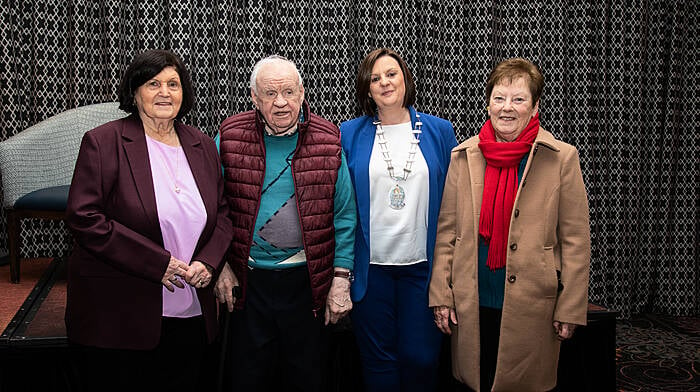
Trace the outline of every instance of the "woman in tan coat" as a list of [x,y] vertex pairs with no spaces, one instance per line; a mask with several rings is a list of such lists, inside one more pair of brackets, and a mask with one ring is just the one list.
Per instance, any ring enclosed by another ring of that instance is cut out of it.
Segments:
[[572,337],[576,325],[586,325],[590,240],[587,198],[576,148],[556,139],[539,125],[538,107],[544,83],[542,75],[534,64],[524,59],[509,59],[498,64],[491,73],[486,88],[489,118],[478,134],[453,149],[441,207],[430,290],[430,305],[433,309],[437,326],[452,337],[453,375],[476,391],[546,391],[555,388],[560,341]]

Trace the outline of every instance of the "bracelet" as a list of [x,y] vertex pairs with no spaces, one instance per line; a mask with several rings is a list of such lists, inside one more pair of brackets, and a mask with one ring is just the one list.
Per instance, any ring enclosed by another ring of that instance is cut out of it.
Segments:
[[352,283],[354,280],[354,275],[352,271],[334,271],[334,277],[339,277],[344,278],[348,280]]

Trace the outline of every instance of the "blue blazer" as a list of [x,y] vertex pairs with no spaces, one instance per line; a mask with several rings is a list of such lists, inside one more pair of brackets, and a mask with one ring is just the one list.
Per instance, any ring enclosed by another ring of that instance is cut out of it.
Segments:
[[[364,116],[340,124],[341,141],[356,194],[359,222],[357,226],[355,240],[355,261],[354,268],[355,280],[351,288],[351,299],[356,302],[362,300],[366,292],[369,263],[369,210],[370,206],[369,189],[369,165],[376,129],[372,117]],[[428,261],[432,265],[438,218],[444,184],[450,160],[450,152],[457,144],[453,127],[449,121],[427,114],[419,113],[422,124],[421,140],[419,146],[429,169],[429,191],[428,234],[426,246]],[[416,112],[413,107],[409,107],[412,125],[415,129]],[[426,293],[430,279],[425,282]]]

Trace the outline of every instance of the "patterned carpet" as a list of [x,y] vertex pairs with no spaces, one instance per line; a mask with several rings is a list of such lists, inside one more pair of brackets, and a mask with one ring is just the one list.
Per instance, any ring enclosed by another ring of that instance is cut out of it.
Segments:
[[700,391],[700,317],[674,317],[646,314],[626,320],[617,320],[617,391],[660,392],[693,392]]

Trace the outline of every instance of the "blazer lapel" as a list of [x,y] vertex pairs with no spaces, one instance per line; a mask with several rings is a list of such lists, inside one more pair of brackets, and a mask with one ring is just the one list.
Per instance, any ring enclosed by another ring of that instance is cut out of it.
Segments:
[[208,173],[204,151],[200,139],[195,137],[191,132],[184,131],[181,124],[177,124],[176,128],[180,142],[187,159],[192,174],[207,212],[207,219],[217,216],[216,212],[218,207],[217,191],[217,184],[212,182],[212,178],[216,178],[216,173]]
[[133,115],[126,119],[122,133],[123,144],[127,159],[136,187],[136,191],[144,209],[144,213],[151,224],[157,228],[157,231],[160,235],[160,227],[158,216],[150,162],[145,138],[145,134],[142,123],[139,118]]

